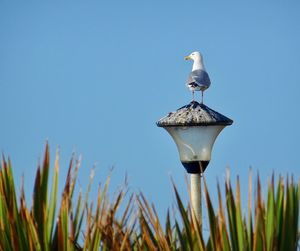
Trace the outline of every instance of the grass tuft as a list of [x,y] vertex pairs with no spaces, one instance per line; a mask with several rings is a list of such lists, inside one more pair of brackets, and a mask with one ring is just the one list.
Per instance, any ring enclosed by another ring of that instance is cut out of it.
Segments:
[[32,207],[28,207],[26,201],[23,184],[22,184],[19,198],[17,198],[11,162],[3,156],[0,168],[0,251],[39,250],[47,251],[54,250],[70,251],[83,250],[136,250],[160,250],[164,251],[187,250],[193,251],[212,250],[218,251],[243,250],[249,251],[256,250],[297,250],[299,239],[299,220],[300,182],[295,183],[293,177],[279,178],[276,185],[274,174],[269,182],[265,201],[262,195],[260,177],[254,186],[256,193],[253,197],[253,186],[251,173],[249,177],[248,214],[243,216],[242,210],[239,177],[234,191],[229,176],[225,182],[225,194],[223,199],[219,183],[217,185],[219,203],[216,211],[211,201],[211,196],[204,181],[204,190],[209,226],[209,230],[204,237],[200,223],[191,214],[190,206],[183,203],[175,184],[173,184],[179,218],[171,217],[169,211],[162,222],[157,215],[155,206],[149,202],[142,193],[138,195],[129,194],[129,199],[124,200],[128,193],[126,187],[118,191],[115,199],[111,200],[108,195],[109,177],[103,187],[99,187],[97,201],[89,202],[89,192],[92,186],[93,170],[84,196],[81,190],[74,200],[74,193],[80,161],[72,157],[70,163],[62,195],[58,197],[59,161],[59,153],[55,155],[52,180],[49,180],[50,166],[49,146],[46,144],[43,162],[37,169],[34,185]]

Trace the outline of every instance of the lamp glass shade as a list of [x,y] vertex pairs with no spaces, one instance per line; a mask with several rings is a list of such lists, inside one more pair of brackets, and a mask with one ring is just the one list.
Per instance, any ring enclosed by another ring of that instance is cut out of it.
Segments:
[[205,126],[167,127],[165,128],[172,137],[176,144],[179,153],[180,159],[182,163],[189,173],[202,173],[205,169],[209,162],[211,158],[211,152],[215,141],[217,137],[222,130],[226,125],[213,125],[211,126]]

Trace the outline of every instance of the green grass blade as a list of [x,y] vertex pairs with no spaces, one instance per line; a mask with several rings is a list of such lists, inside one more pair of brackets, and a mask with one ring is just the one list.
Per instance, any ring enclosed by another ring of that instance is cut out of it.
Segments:
[[226,182],[225,188],[226,194],[226,200],[227,210],[229,229],[229,234],[231,242],[231,246],[233,250],[238,250],[238,244],[237,231],[236,214],[236,210],[237,212],[235,205],[234,198],[230,182],[229,177]]
[[235,212],[236,218],[236,222],[237,226],[236,231],[237,229],[237,234],[238,244],[239,250],[247,250],[247,245],[246,236],[245,234],[247,230],[246,230],[244,225],[243,218],[241,210],[240,188],[240,186],[239,177],[237,178],[236,193],[236,214]]
[[276,239],[276,233],[277,225],[275,219],[276,221],[275,205],[274,186],[274,176],[272,176],[272,179],[271,184],[268,185],[268,191],[266,219],[266,225],[265,223],[266,229],[266,241],[267,251],[271,251],[274,250],[274,242]]
[[175,224],[176,232],[178,235],[179,241],[181,248],[181,250],[186,250],[186,251],[190,250],[190,249],[187,244],[188,243],[186,239],[181,230],[177,221],[175,221]]
[[266,250],[266,246],[265,229],[264,222],[265,224],[264,213],[264,207],[261,192],[261,188],[259,176],[257,178],[257,195],[255,213],[255,230],[253,244],[253,249],[256,250]]
[[247,231],[248,249],[249,250],[253,250],[253,225],[252,208],[252,172],[251,169],[249,173],[248,188],[248,218]]
[[206,201],[208,214],[210,231],[210,238],[209,240],[212,250],[217,250],[217,237],[218,233],[217,232],[218,228],[217,227],[218,225],[216,220],[216,216],[214,212],[214,211],[207,188],[205,180],[204,181],[204,189]]
[[222,199],[219,183],[217,185],[218,194],[219,206],[219,218],[220,222],[219,227],[219,234],[221,237],[220,246],[221,244],[221,249],[225,251],[229,251],[231,250],[229,238],[226,225],[225,212],[224,214]]
[[191,249],[193,246],[192,236],[190,227],[191,225],[191,224],[189,220],[188,215],[184,207],[181,199],[177,190],[176,186],[173,183],[173,187],[175,194],[177,203],[182,220],[185,228],[186,234],[186,241],[187,239],[189,249]]
[[51,243],[53,238],[53,232],[55,220],[56,206],[57,200],[58,186],[58,182],[59,162],[59,156],[57,151],[54,167],[54,172],[52,180],[52,187],[50,197],[49,206],[47,209],[47,234],[48,234],[47,238],[48,246],[51,247]]

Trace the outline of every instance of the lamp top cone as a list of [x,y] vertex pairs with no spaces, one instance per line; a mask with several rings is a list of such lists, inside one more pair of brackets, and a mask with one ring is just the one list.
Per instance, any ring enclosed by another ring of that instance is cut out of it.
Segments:
[[158,127],[168,127],[191,126],[199,126],[220,125],[225,125],[223,126],[231,125],[234,121],[217,112],[205,105],[201,103],[201,104],[196,101],[193,101],[188,104],[178,109],[174,112],[170,112],[166,116],[162,118],[156,123]]

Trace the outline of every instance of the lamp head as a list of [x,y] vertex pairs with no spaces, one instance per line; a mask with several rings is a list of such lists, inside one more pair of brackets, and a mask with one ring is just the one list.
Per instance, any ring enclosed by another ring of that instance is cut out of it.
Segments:
[[227,126],[233,124],[232,120],[202,104],[195,101],[192,101],[191,103],[178,109],[176,112],[170,113],[157,122],[157,126],[162,127],[167,130],[175,142],[178,150],[181,162],[186,169],[188,173],[203,173],[211,159],[211,152],[215,141],[220,132]]

